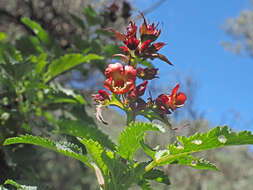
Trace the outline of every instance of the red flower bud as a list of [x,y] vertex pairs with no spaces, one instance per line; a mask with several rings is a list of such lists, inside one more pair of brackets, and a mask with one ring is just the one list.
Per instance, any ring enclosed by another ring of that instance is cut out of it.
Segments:
[[98,94],[94,94],[92,95],[94,100],[97,102],[102,103],[106,100],[109,100],[110,99],[109,94],[107,91],[103,90],[98,90]]
[[134,102],[130,102],[130,104],[129,105],[132,110],[132,111],[136,111],[145,110],[147,106],[147,104],[143,99],[139,98],[135,101]]
[[172,91],[171,95],[163,94],[162,94],[155,100],[155,104],[157,107],[157,111],[160,113],[166,114],[170,114],[171,113],[170,110],[173,111],[177,108],[183,106],[187,98],[185,94],[181,92],[177,93],[179,86],[179,84],[177,84],[175,88]]
[[140,67],[138,69],[137,67],[136,73],[137,71],[137,76],[142,79],[145,80],[151,80],[155,78],[159,78],[156,76],[158,72],[158,68],[146,68],[144,69]]
[[161,28],[160,30],[157,29],[158,25],[159,24],[155,25],[153,24],[155,23],[149,24],[147,24],[146,20],[143,13],[141,13],[141,15],[143,18],[143,23],[141,27],[140,28],[140,32],[139,30],[141,39],[142,42],[147,40],[151,40],[152,42],[156,40],[159,36],[161,32]]
[[164,94],[162,94],[156,98],[155,101],[155,105],[157,106],[156,109],[158,113],[163,114],[169,114],[171,113],[167,106],[168,102],[169,102],[169,98],[168,95]]
[[131,100],[135,100],[141,96],[144,95],[146,88],[146,87],[148,83],[148,81],[145,81],[139,85],[135,88],[129,93],[129,99]]
[[126,41],[126,45],[130,50],[134,50],[138,47],[139,43],[139,42],[136,38],[132,37],[130,39],[129,37]]

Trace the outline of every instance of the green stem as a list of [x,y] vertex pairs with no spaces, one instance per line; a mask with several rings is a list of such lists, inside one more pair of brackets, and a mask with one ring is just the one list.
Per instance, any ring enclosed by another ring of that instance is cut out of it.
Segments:
[[133,120],[134,122],[136,118],[136,114],[131,110],[129,111],[127,111],[127,125],[129,125]]
[[155,167],[157,163],[154,161],[153,160],[150,164],[145,167],[145,172],[147,172],[151,170]]

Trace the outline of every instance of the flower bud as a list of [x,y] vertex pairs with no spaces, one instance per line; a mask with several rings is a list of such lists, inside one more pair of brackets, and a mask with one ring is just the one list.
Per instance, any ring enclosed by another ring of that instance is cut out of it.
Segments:
[[146,68],[144,69],[140,67],[136,69],[137,73],[137,76],[142,79],[145,80],[151,80],[155,78],[159,78],[156,76],[158,72],[158,68]]

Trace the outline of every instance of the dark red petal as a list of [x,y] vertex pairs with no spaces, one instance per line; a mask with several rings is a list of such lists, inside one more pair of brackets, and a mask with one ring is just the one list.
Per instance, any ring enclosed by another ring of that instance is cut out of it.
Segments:
[[137,27],[134,22],[130,21],[128,26],[127,27],[127,37],[135,37],[136,36],[137,28]]
[[147,29],[148,31],[146,20],[143,13],[140,12],[141,15],[143,19],[143,22],[141,26],[139,31],[140,35],[141,36],[146,33],[147,33]]
[[136,87],[138,96],[141,96],[145,93],[146,87],[148,83],[148,81],[145,81]]
[[169,65],[173,65],[165,56],[161,54],[157,54],[157,56],[155,56],[162,60],[169,64]]
[[151,40],[147,40],[141,44],[139,48],[140,51],[142,52],[146,50],[150,44],[151,42]]
[[116,38],[122,41],[126,41],[126,36],[123,34],[111,28],[107,28],[103,30],[108,30],[114,33],[115,38]]
[[177,93],[178,90],[180,86],[179,83],[173,88],[171,95],[174,97]]
[[153,43],[152,46],[156,49],[154,50],[159,51],[162,47],[166,45],[165,43],[161,42],[156,42],[158,43]]
[[129,52],[128,51],[128,47],[124,46],[120,46],[121,50],[125,53]]

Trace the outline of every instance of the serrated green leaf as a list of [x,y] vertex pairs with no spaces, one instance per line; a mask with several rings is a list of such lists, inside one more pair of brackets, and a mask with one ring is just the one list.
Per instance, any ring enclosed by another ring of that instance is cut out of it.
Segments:
[[143,178],[149,180],[153,180],[157,182],[167,184],[165,185],[170,185],[170,181],[167,174],[166,174],[162,171],[160,170],[154,169],[148,172],[143,175]]
[[141,144],[140,143],[144,138],[146,134],[147,131],[154,131],[163,132],[163,130],[160,126],[149,123],[139,122],[137,122],[133,123],[133,122],[128,125],[123,132],[121,132],[119,139],[118,137],[118,141],[119,147],[118,152],[122,157],[127,159],[132,160],[134,153],[137,151]]
[[96,127],[84,122],[85,121],[71,120],[60,120],[58,124],[59,126],[59,132],[65,134],[71,135],[76,137],[80,137],[88,139],[92,139],[93,141],[97,141],[105,148],[110,148],[108,149],[114,150],[116,149],[116,145],[110,140],[108,136],[101,131]]
[[152,110],[142,110],[138,112],[137,115],[141,115],[148,119],[151,122],[155,120],[158,120],[162,122],[167,125],[170,129],[172,127],[168,120],[169,119],[165,117],[161,117],[161,115],[160,115],[154,111]]
[[[190,137],[180,136],[177,137],[178,142],[173,143],[175,144],[168,145],[167,149],[167,153],[156,157],[156,158],[150,165],[146,167],[146,171],[149,171],[152,167],[171,163],[175,161],[188,155],[188,154],[207,150],[224,147],[224,146],[237,145],[253,144],[253,136],[250,131],[245,131],[237,133],[234,132],[226,126],[224,127],[217,127],[211,130],[207,133],[197,133]],[[200,167],[206,167],[208,164],[204,161],[197,160],[197,162],[201,162],[199,164],[200,169],[203,169]]]
[[83,29],[85,29],[85,26],[82,20],[82,19],[75,15],[71,13],[70,14],[70,15],[73,21],[79,26]]
[[44,77],[45,77],[44,81],[47,82],[51,80],[57,76],[67,71],[72,69],[77,66],[86,62],[88,62],[94,60],[101,60],[102,58],[102,57],[96,54],[90,54],[86,55],[78,54],[66,54],[58,59],[54,60],[49,66],[48,70]]
[[[117,186],[118,189],[128,189],[128,188],[131,184],[130,182],[129,184],[129,179],[134,176],[131,176],[130,174],[130,170],[127,164],[125,164],[121,158],[111,152],[105,152],[102,154],[102,158],[104,162],[107,166],[110,172],[110,176],[108,176],[116,182],[113,183],[117,182],[121,182],[122,183],[118,183]],[[133,171],[131,174],[134,175]],[[123,182],[122,179],[125,179]]]
[[140,144],[144,152],[152,158],[154,159],[155,157],[156,151],[152,150],[152,148],[148,146],[148,145],[144,143],[144,140],[142,140],[141,139]]
[[56,143],[48,139],[40,137],[28,135],[21,135],[23,136],[17,137],[9,138],[4,141],[3,145],[8,145],[21,143],[37,145],[42,147],[47,148],[54,151],[62,154],[66,156],[74,158],[82,162],[88,166],[92,168],[94,167],[90,164],[89,159],[88,157],[82,154],[81,149],[77,147],[78,146],[66,142],[60,143]]
[[96,164],[101,170],[103,174],[104,177],[108,176],[108,168],[106,164],[104,163],[103,158],[102,156],[105,151],[103,147],[96,141],[94,141],[91,139],[88,140],[84,138],[78,138],[79,141],[85,146],[88,153]]
[[142,181],[137,184],[141,187],[142,190],[153,190],[147,180],[142,180]]
[[185,165],[198,169],[209,170],[216,170],[217,172],[218,168],[215,165],[210,162],[209,161],[202,158],[195,158],[194,156],[190,155],[184,155],[186,156],[181,156],[175,160],[172,164]]
[[5,185],[11,185],[17,188],[17,190],[37,190],[37,188],[38,187],[34,186],[21,185],[16,182],[12,180],[9,179],[5,181],[4,184]]

